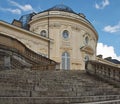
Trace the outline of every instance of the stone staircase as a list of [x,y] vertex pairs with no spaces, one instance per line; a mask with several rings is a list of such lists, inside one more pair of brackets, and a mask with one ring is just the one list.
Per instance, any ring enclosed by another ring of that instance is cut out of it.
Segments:
[[[48,70],[49,71],[31,70],[3,70],[1,71],[0,72],[0,104],[82,104],[86,103],[91,104],[120,104],[120,88],[116,88],[112,85],[108,84],[103,81],[92,76],[86,74],[85,71],[61,71],[63,70],[58,71]],[[110,103],[111,100],[114,103]]]

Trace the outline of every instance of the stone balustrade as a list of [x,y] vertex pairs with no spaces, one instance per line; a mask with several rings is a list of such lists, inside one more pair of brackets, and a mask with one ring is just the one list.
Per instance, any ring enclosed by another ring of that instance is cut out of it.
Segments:
[[[45,69],[49,66],[55,66],[51,68],[54,70],[55,67],[57,63],[54,61],[48,58],[44,57],[41,55],[36,53],[27,47],[22,43],[16,39],[12,38],[13,37],[6,36],[2,34],[0,34],[0,54],[3,53],[5,54],[3,58],[4,63],[3,66],[11,67],[12,65],[10,64],[14,63],[15,67],[20,66],[22,69],[25,66],[27,67],[27,65],[21,65],[23,64],[23,61],[26,61],[24,62],[32,65],[32,69],[34,66],[34,69],[38,69],[39,68],[35,66],[38,65],[39,65],[40,68],[40,64],[43,70],[43,68]],[[14,57],[16,57],[16,60],[18,61],[15,61]],[[46,67],[43,67],[43,65],[46,66]],[[2,65],[2,62],[1,63]]]
[[110,82],[119,86],[120,86],[120,68],[116,67],[117,66],[110,65],[96,61],[91,61],[93,60],[86,62],[86,69],[87,73],[97,76]]

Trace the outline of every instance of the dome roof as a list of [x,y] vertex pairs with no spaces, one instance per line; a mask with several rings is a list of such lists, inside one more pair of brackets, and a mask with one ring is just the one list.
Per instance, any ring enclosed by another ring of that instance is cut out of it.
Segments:
[[63,11],[73,13],[75,13],[71,8],[65,5],[62,4],[56,5],[46,11]]

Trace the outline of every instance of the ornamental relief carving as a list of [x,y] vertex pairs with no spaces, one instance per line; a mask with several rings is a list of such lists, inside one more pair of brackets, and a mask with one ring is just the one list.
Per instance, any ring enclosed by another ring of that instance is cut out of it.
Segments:
[[63,49],[65,51],[72,50],[72,47],[61,47],[61,49]]
[[31,31],[33,31],[33,32],[42,28],[47,28],[49,26],[46,24],[42,24],[44,25],[39,25],[31,26]]
[[62,46],[65,47],[70,47],[71,45],[71,43],[69,42],[62,42]]
[[57,23],[50,23],[49,27],[52,28],[60,28],[61,26],[61,24]]
[[43,25],[39,25],[39,28],[44,28],[49,25],[45,24]]
[[37,27],[31,27],[31,31],[34,32],[40,28]]
[[86,32],[85,32],[82,28],[80,32],[82,36],[83,34],[83,37]]
[[70,42],[66,42],[62,41],[61,45],[61,49],[63,49],[66,50],[64,49],[71,50],[72,50],[72,47]]
[[79,31],[80,31],[82,30],[78,27],[80,26],[71,26],[72,30]]
[[90,39],[90,34],[86,32],[83,34],[83,37],[87,37],[87,35]]
[[71,25],[67,25],[67,22],[66,24],[62,24],[62,28],[66,29]]

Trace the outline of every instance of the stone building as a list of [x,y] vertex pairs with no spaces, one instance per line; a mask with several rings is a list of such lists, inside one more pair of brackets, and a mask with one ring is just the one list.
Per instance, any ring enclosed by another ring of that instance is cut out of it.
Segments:
[[33,13],[21,16],[22,17],[18,20],[13,20],[12,24],[7,23],[2,21],[0,21],[0,33],[14,38],[20,41],[29,48],[35,52],[51,59],[59,63],[59,68],[67,70],[68,69],[74,70],[85,69],[85,61],[90,60],[95,60],[96,58],[96,48],[98,39],[98,35],[95,29],[91,23],[87,20],[84,14],[75,12],[70,8],[64,5],[57,5],[47,10],[37,13]]
[[[49,9],[39,13],[33,13],[21,16],[20,20],[15,20],[10,24],[0,20],[0,104],[120,104],[120,62],[110,57],[103,59],[101,55],[96,56],[96,48],[98,39],[98,35],[96,31],[90,22],[86,18],[84,14],[78,14],[68,7],[64,5],[57,5]],[[56,70],[57,68],[62,70]],[[68,70],[70,71],[63,71]]]

